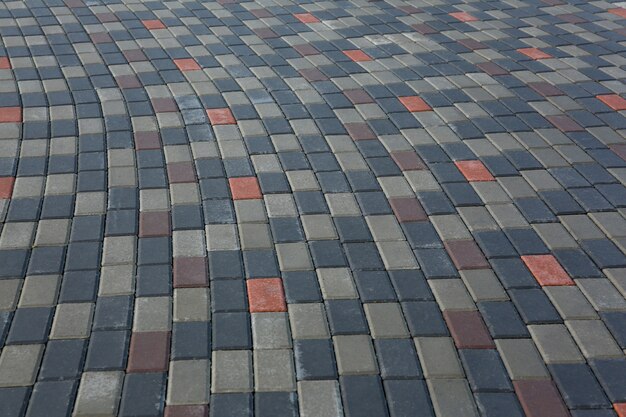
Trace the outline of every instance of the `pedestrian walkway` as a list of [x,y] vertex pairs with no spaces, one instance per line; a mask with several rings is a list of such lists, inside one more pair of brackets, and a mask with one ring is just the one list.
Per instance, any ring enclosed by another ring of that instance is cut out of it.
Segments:
[[626,417],[626,3],[579,0],[1,0],[0,5],[0,417]]

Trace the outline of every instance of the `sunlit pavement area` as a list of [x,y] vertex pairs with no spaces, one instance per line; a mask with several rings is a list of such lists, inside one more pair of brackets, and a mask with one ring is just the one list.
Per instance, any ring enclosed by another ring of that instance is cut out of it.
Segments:
[[229,0],[7,0],[0,3],[0,417],[127,416],[214,417],[626,417],[626,3],[576,0],[247,1]]

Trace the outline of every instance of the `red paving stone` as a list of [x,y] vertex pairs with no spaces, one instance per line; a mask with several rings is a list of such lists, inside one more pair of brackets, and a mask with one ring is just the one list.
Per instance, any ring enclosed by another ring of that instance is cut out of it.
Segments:
[[183,72],[187,71],[191,71],[200,70],[201,68],[197,62],[194,59],[190,58],[186,58],[182,59],[175,59],[174,62],[177,67]]
[[258,279],[251,279],[247,280],[247,286],[249,306],[250,313],[269,312],[282,312],[286,311],[285,295],[283,289],[281,278],[260,278]]
[[471,160],[467,161],[456,161],[455,163],[456,167],[460,170],[463,176],[470,182],[475,182],[494,181],[495,179],[481,161],[477,160]]
[[448,14],[451,16],[462,22],[469,22],[478,21],[479,19],[472,15],[466,12],[455,12]]
[[520,48],[522,49],[517,49],[517,53],[518,52],[529,57],[530,58],[536,60],[553,58],[551,57],[553,56],[543,51],[538,48]]
[[509,74],[509,72],[503,68],[494,63],[490,62],[483,62],[485,63],[480,63],[476,64],[477,67],[487,74],[490,75],[494,76],[499,75],[505,75]]
[[217,109],[207,109],[206,112],[210,122],[213,125],[225,125],[236,124],[236,121],[230,109],[226,108],[221,108]]
[[299,70],[299,73],[308,81],[323,81],[328,80],[328,78],[323,72],[316,68],[304,68]]
[[523,409],[527,417],[570,417],[570,413],[564,404],[560,394],[554,384],[551,380],[519,380],[513,382],[514,388]]
[[478,311],[448,311],[443,312],[444,318],[457,348],[460,349],[494,349],[495,345]]
[[10,61],[8,57],[0,57],[0,69],[11,69],[11,65]]
[[146,29],[152,30],[161,29],[165,29],[166,27],[164,23],[162,21],[158,20],[142,20],[143,25],[147,28]]
[[0,199],[10,199],[12,195],[15,179],[14,177],[0,177]]
[[131,338],[127,372],[162,372],[167,371],[169,360],[170,336],[170,332],[133,332]]
[[151,100],[152,108],[158,113],[165,112],[178,112],[178,107],[175,100],[172,98],[155,98]]
[[622,403],[617,403],[613,405],[614,409],[617,414],[618,417],[626,417],[626,402]]
[[478,269],[489,268],[490,266],[477,244],[472,240],[450,240],[443,243],[454,264],[459,270],[472,269]]
[[396,217],[399,222],[408,222],[426,220],[427,218],[425,211],[417,199],[413,198],[391,198],[389,201],[391,207]]
[[373,103],[374,101],[370,95],[364,90],[360,89],[355,89],[351,90],[345,90],[344,95],[354,104],[362,104]]
[[546,116],[546,119],[556,127],[563,132],[575,132],[584,131],[585,129],[573,120],[567,116],[563,115],[553,115],[551,116]]
[[185,287],[206,287],[208,284],[208,276],[206,258],[202,257],[175,257],[173,263],[173,275],[174,287],[178,288]]
[[620,96],[616,94],[610,94],[606,95],[599,95],[595,97],[612,109],[617,111],[626,110],[626,100]]
[[168,236],[171,234],[170,223],[170,212],[141,212],[139,218],[139,237],[147,237]]
[[303,23],[318,23],[319,21],[320,20],[313,15],[309,13],[301,13],[299,14],[294,14],[294,17]]
[[626,19],[626,8],[611,8],[613,9],[609,9],[608,12],[614,14],[623,18]]
[[351,59],[356,62],[359,62],[372,61],[372,58],[364,52],[360,50],[346,50],[342,52]]
[[303,56],[318,55],[320,54],[320,51],[313,46],[308,44],[303,44],[299,45],[294,45],[293,47],[297,52]]
[[541,286],[550,286],[571,285],[575,284],[557,260],[553,255],[526,255],[521,257],[522,260],[527,267]]
[[0,107],[0,123],[17,123],[22,122],[22,109],[19,107]]
[[209,409],[208,405],[167,405],[165,409],[164,417],[208,417]]
[[412,112],[416,112],[431,111],[432,109],[423,99],[417,96],[406,96],[404,97],[399,97],[400,102],[406,107],[408,111]]
[[241,177],[237,178],[229,178],[229,184],[233,200],[252,199],[261,199],[262,197],[261,191],[256,177]]

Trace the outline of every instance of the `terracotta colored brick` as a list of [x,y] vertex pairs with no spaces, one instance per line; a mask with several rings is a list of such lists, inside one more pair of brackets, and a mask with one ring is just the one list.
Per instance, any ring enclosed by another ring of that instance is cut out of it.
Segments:
[[467,22],[478,21],[479,19],[466,12],[454,12],[449,14],[451,16],[462,22]]
[[417,96],[408,96],[404,97],[400,97],[399,99],[402,104],[406,107],[408,111],[412,112],[416,112],[431,111],[432,109],[423,99]]
[[552,57],[549,53],[544,52],[537,48],[520,48],[522,49],[517,49],[517,52],[521,53],[535,60],[552,58]]
[[208,417],[209,409],[207,405],[167,405],[165,409],[164,417]]
[[10,61],[8,57],[0,57],[0,69],[11,69],[11,65]]
[[282,282],[280,278],[265,278],[261,279],[251,279],[247,281],[247,286],[249,305],[249,309],[251,313],[260,312],[282,312],[286,311],[285,297],[283,290]]
[[407,222],[425,220],[427,219],[426,213],[417,199],[413,198],[392,198],[388,200],[395,215],[399,222]]
[[146,29],[152,30],[161,29],[165,29],[166,27],[164,23],[157,19],[153,20],[142,20],[143,25],[147,28]]
[[177,67],[182,71],[189,71],[200,70],[201,68],[197,62],[194,59],[190,58],[185,58],[183,59],[175,59],[174,62]]
[[608,12],[614,14],[623,18],[626,19],[626,9],[624,8],[612,8],[614,9],[609,9]]
[[564,269],[553,255],[527,255],[520,257],[540,285],[546,286],[574,285],[574,283]]
[[309,13],[301,13],[299,14],[294,14],[294,17],[303,23],[315,23],[319,22],[319,19],[313,15]]
[[128,362],[127,372],[158,372],[167,371],[169,360],[170,332],[132,332]]
[[195,176],[194,167],[192,162],[179,162],[167,164],[168,179],[170,183],[184,183],[195,182],[196,178]]
[[459,270],[472,269],[478,269],[489,268],[489,264],[486,260],[482,252],[476,243],[472,240],[453,240],[444,242],[444,245],[454,264]]
[[455,163],[456,167],[460,170],[464,177],[470,182],[492,181],[496,180],[494,178],[481,161],[477,160],[472,160],[468,161],[456,161]]
[[208,285],[208,276],[206,262],[206,258],[200,257],[175,257],[173,263],[173,275],[174,287],[178,288],[185,287],[204,287]]
[[495,76],[500,75],[505,75],[509,74],[509,72],[496,64],[491,62],[485,62],[483,63],[479,63],[475,65],[484,72],[489,75]]
[[364,52],[360,50],[347,50],[342,52],[344,53],[344,54],[354,61],[357,62],[371,61],[372,59],[371,57]]
[[134,136],[135,142],[135,147],[137,150],[160,149],[161,145],[158,132],[154,131],[155,132],[135,132]]
[[551,380],[519,380],[513,382],[515,391],[525,413],[526,417],[570,417],[568,410],[564,404],[560,394],[554,384]]
[[120,21],[114,13],[97,13],[95,15],[101,23],[108,23]]
[[170,227],[170,216],[169,212],[141,212],[139,218],[139,237],[169,236],[171,234]]
[[15,179],[14,177],[0,177],[0,199],[9,199],[11,198]]
[[372,140],[377,138],[375,134],[366,123],[345,123],[344,126],[350,136],[353,140]]
[[610,94],[606,95],[599,95],[595,97],[612,109],[617,111],[626,110],[626,100],[617,94]]
[[560,130],[564,132],[569,132],[584,131],[585,129],[573,120],[567,116],[563,115],[553,115],[551,116],[546,116],[547,120]]
[[405,5],[407,6],[403,6],[397,7],[401,10],[408,14],[410,14],[421,13],[422,11],[423,10],[410,5]]
[[619,417],[626,417],[626,403],[617,403],[613,405],[614,409]]
[[262,197],[258,181],[256,177],[240,177],[238,178],[229,178],[229,184],[230,188],[232,197],[234,200],[247,199],[261,199]]
[[568,13],[564,14],[558,15],[559,18],[568,23],[575,24],[585,23],[588,21],[581,17],[571,13]]
[[416,153],[412,151],[400,151],[396,152],[391,152],[390,154],[392,158],[399,168],[404,171],[415,170],[419,170],[426,169],[426,166]]
[[19,107],[0,107],[0,123],[15,123],[22,122],[22,109]]
[[230,109],[226,108],[221,108],[217,109],[207,109],[207,115],[211,124],[214,125],[221,125],[236,124],[236,121]]
[[344,95],[354,104],[360,104],[373,103],[373,100],[365,90],[359,89],[354,89],[352,90],[345,90]]
[[443,312],[445,320],[457,348],[462,349],[486,349],[495,348],[493,341],[478,311],[452,311],[448,310]]

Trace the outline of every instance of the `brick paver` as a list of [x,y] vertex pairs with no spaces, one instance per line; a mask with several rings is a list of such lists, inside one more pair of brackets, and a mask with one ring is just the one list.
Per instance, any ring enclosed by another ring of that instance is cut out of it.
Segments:
[[0,417],[76,416],[313,417],[626,417],[626,91],[625,86],[626,2],[581,0],[461,1],[348,0],[336,2],[303,0],[21,0],[0,2]]

